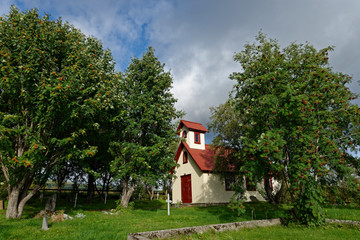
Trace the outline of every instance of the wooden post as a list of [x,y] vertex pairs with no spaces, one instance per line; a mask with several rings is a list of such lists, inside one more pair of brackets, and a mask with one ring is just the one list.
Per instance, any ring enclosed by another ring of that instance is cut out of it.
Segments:
[[168,212],[168,216],[170,216],[170,205],[171,201],[169,197],[169,194],[167,194],[167,199],[166,203],[167,201]]
[[5,209],[4,204],[4,200],[0,200],[0,210],[4,210]]

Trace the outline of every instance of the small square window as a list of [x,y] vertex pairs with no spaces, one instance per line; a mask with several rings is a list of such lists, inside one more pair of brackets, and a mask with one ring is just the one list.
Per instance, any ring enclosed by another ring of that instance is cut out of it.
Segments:
[[184,152],[183,155],[183,164],[187,163],[188,161],[188,156],[187,152]]
[[201,143],[200,140],[200,133],[196,132],[194,134],[194,141],[196,144],[200,144]]
[[235,178],[234,175],[226,175],[225,178],[225,187],[226,191],[232,191],[232,186],[235,182]]

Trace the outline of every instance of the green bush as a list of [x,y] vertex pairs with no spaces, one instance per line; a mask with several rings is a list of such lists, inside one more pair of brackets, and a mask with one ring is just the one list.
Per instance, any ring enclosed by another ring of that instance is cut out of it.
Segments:
[[116,212],[117,212],[121,214],[126,214],[130,212],[134,209],[134,202],[130,202],[128,205],[128,207],[125,207],[121,205],[121,199],[120,199],[116,201],[116,210],[115,208]]
[[237,198],[238,197],[234,195],[230,200],[230,204],[229,202],[228,206],[230,209],[231,210],[237,213],[237,216],[244,216],[246,211],[246,209],[243,204],[245,202]]
[[8,194],[6,186],[6,183],[1,181],[1,178],[0,180],[0,200],[6,199]]

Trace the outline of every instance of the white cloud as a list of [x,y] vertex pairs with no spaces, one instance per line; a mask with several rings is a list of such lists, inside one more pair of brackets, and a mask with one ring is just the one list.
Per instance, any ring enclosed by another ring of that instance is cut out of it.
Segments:
[[209,0],[168,0],[150,1],[146,0],[124,1],[107,0],[99,1],[93,0],[59,1],[23,0],[15,1],[5,0],[0,3],[0,10],[7,9],[13,2],[26,8],[38,7],[41,12],[48,12],[55,16],[61,16],[80,29],[88,35],[93,35],[103,41],[104,46],[111,49],[119,68],[124,69],[132,56],[139,56],[146,48],[146,44],[153,45],[161,61],[166,63],[166,68],[171,69],[174,79],[174,86],[173,93],[178,99],[177,107],[183,109],[187,112],[186,119],[205,123],[209,121],[209,107],[223,103],[226,99],[233,83],[228,77],[233,71],[239,71],[240,67],[233,60],[234,52],[240,52],[246,42],[253,42],[256,34],[261,30],[272,38],[277,38],[283,47],[294,41],[301,43],[308,41],[317,48],[323,48],[329,45],[336,45],[336,50],[330,56],[331,63],[335,71],[339,71],[353,75],[354,81],[350,86],[353,91],[359,93],[360,67],[360,50],[359,46],[360,38],[360,16],[357,11],[360,7],[360,1],[356,0],[339,1],[335,0],[307,0],[299,1],[277,0],[259,0],[247,1],[229,0],[225,1]]
[[[205,123],[209,121],[209,106],[218,105],[224,102],[233,83],[227,77],[234,71],[239,71],[240,67],[232,60],[234,52],[239,52],[247,41],[253,42],[256,34],[261,30],[273,38],[278,39],[283,47],[294,41],[301,43],[308,41],[317,48],[323,48],[329,45],[337,45],[335,51],[330,57],[335,70],[345,72],[353,75],[355,80],[360,78],[360,70],[356,67],[360,65],[359,54],[360,31],[358,27],[360,23],[358,11],[360,2],[355,0],[342,2],[334,1],[288,1],[284,0],[270,1],[177,1],[167,14],[160,15],[153,21],[150,27],[150,42],[159,52],[161,57],[172,70],[175,81],[173,92],[179,100],[178,106],[186,110],[186,119]],[[350,86],[353,92],[359,92],[359,83],[355,82]]]

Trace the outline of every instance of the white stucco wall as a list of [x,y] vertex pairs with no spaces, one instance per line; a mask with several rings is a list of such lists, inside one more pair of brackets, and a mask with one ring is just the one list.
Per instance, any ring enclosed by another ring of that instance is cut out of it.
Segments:
[[204,199],[204,203],[227,203],[233,195],[235,193],[232,191],[226,191],[225,184],[225,179],[222,179],[219,175],[211,173],[203,173],[203,183]]
[[[172,199],[173,203],[182,202],[181,193],[181,176],[187,175],[191,175],[192,203],[227,203],[233,195],[235,193],[232,191],[226,191],[225,186],[225,180],[220,177],[219,175],[211,173],[202,172],[192,158],[190,154],[188,154],[188,163],[183,164],[183,151],[180,155],[178,163],[179,165],[175,170],[173,181],[172,192]],[[266,201],[258,191],[247,191],[245,195],[247,201],[251,201],[255,200],[262,201]],[[256,189],[263,189],[263,184],[258,184]]]
[[189,153],[188,156],[188,163],[183,164],[183,151],[180,155],[178,163],[179,165],[175,170],[174,176],[176,176],[177,177],[173,178],[172,195],[172,199],[173,203],[180,202],[181,202],[181,176],[187,175],[191,174],[191,181],[192,199],[192,203],[198,203],[203,202],[204,195],[202,189],[203,185],[202,172],[193,160],[190,155]]
[[194,132],[189,130],[187,127],[183,126],[180,132],[180,136],[182,137],[183,131],[186,131],[187,133],[186,143],[188,144],[190,148],[197,149],[205,149],[205,135],[204,133],[200,133],[200,144],[195,143],[195,134]]
[[225,180],[219,177],[221,176],[210,173],[203,173],[188,153],[188,163],[183,164],[183,151],[180,155],[178,163],[179,165],[175,170],[174,176],[177,178],[173,178],[172,195],[172,199],[173,203],[181,202],[181,176],[192,174],[191,175],[192,201],[192,203],[225,203],[229,201],[234,192],[225,190]]
[[[261,184],[257,184],[256,189],[256,191],[246,191],[245,194],[245,199],[246,197],[245,201],[249,201],[247,202],[254,201],[266,201],[259,191],[260,190],[264,189],[264,185],[263,183]],[[246,187],[245,185],[244,187]]]

